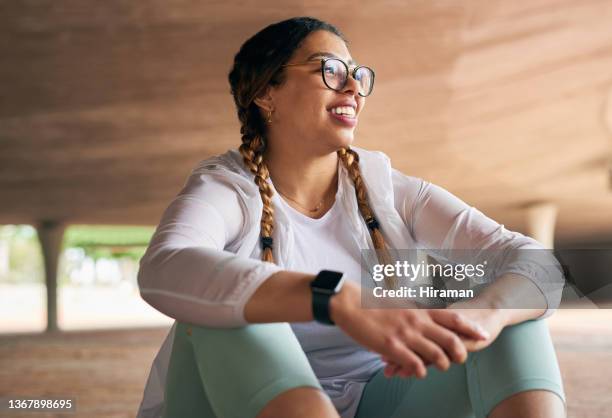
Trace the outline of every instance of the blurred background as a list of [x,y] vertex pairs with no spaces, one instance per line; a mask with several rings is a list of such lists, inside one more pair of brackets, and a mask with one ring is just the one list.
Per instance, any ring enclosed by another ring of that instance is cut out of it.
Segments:
[[[227,78],[234,54],[245,40],[266,25],[292,16],[311,15],[335,24],[348,36],[352,57],[376,70],[376,86],[360,119],[355,145],[386,152],[397,169],[440,185],[505,226],[538,239],[549,248],[612,248],[612,1],[498,0],[334,2],[314,1],[215,1],[173,0],[137,2],[129,0],[0,0],[0,396],[69,396],[77,399],[77,412],[66,416],[134,418],[152,359],[173,321],[147,305],[139,296],[136,281],[138,262],[163,212],[198,161],[240,145],[240,133]],[[548,320],[566,384],[570,417],[608,417],[612,402],[612,315],[608,309],[561,310]],[[0,416],[25,417],[33,414],[0,412]]]

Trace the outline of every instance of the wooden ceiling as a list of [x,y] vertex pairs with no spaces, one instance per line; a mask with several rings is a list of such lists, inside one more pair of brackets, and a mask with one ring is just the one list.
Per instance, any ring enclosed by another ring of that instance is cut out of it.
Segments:
[[45,219],[70,223],[155,224],[198,160],[239,145],[239,130],[226,76],[240,43],[267,24],[295,15],[312,15],[336,24],[349,38],[352,55],[377,69],[377,86],[360,121],[355,145],[385,151],[399,170],[437,183],[509,228],[524,231],[526,204],[542,201],[558,204],[557,239],[612,239],[612,189],[609,178],[612,153],[612,1],[562,1],[540,0],[361,2],[337,1],[237,1],[156,0],[152,1],[16,0],[0,4],[0,223],[34,223]]

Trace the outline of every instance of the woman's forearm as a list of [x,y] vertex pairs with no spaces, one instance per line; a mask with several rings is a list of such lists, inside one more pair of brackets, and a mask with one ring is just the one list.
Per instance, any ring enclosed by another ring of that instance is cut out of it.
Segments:
[[244,316],[248,323],[293,322],[304,322],[313,320],[310,283],[316,276],[312,274],[282,270],[273,274],[261,284],[250,298],[244,308]]
[[482,304],[486,307],[496,310],[505,318],[506,325],[513,325],[528,320],[540,317],[547,310],[547,302],[545,297],[538,287],[529,279],[520,275],[512,273],[508,273],[496,279],[479,294],[477,304]]
[[[244,318],[250,323],[289,322],[303,322],[313,320],[310,283],[316,276],[312,274],[282,270],[271,275],[254,293],[244,307]],[[479,294],[474,303],[485,308],[497,310],[504,317],[506,325],[511,325],[540,317],[546,310],[547,302],[543,294],[532,281],[520,275],[509,273],[500,277]]]

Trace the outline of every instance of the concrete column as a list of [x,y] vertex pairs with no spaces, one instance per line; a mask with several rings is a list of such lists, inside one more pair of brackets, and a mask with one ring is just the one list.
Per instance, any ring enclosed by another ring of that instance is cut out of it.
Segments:
[[526,228],[527,235],[537,240],[545,247],[549,249],[554,249],[554,235],[558,209],[555,204],[548,202],[538,202],[536,203],[530,204],[525,207],[526,213],[526,219],[527,223]]
[[10,258],[10,248],[8,238],[9,234],[5,233],[2,226],[0,226],[0,277],[6,276],[9,272]]
[[44,262],[47,297],[47,332],[58,331],[57,310],[57,274],[63,236],[65,227],[62,223],[54,221],[42,221],[37,227],[38,237],[41,245]]

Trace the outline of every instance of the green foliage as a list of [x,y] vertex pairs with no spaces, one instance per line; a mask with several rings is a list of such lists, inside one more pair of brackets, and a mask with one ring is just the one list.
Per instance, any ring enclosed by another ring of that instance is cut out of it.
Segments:
[[8,243],[9,257],[8,274],[0,276],[0,280],[8,282],[40,282],[44,281],[44,266],[39,244],[38,245],[36,230],[32,227],[28,225],[7,225],[5,226],[0,226],[0,240]]
[[64,247],[70,247],[107,246],[147,246],[151,238],[154,231],[154,227],[128,226],[75,225],[77,226],[71,226],[65,231],[64,240]]
[[94,259],[105,258],[129,258],[134,260],[138,260],[142,257],[147,246],[154,232],[155,227],[127,226],[107,226],[79,225],[67,228],[64,235],[64,248],[76,247],[84,249],[86,255]]
[[[63,241],[63,250],[70,248],[82,248],[86,255],[96,260],[103,258],[126,258],[137,261],[142,257],[155,230],[155,227],[131,226],[76,225],[66,228]],[[0,274],[0,281],[9,282],[44,282],[44,266],[42,253],[35,228],[29,225],[0,225],[0,242],[8,243],[9,257],[9,269],[8,274]],[[65,271],[60,267],[58,281],[63,282],[67,280]]]

